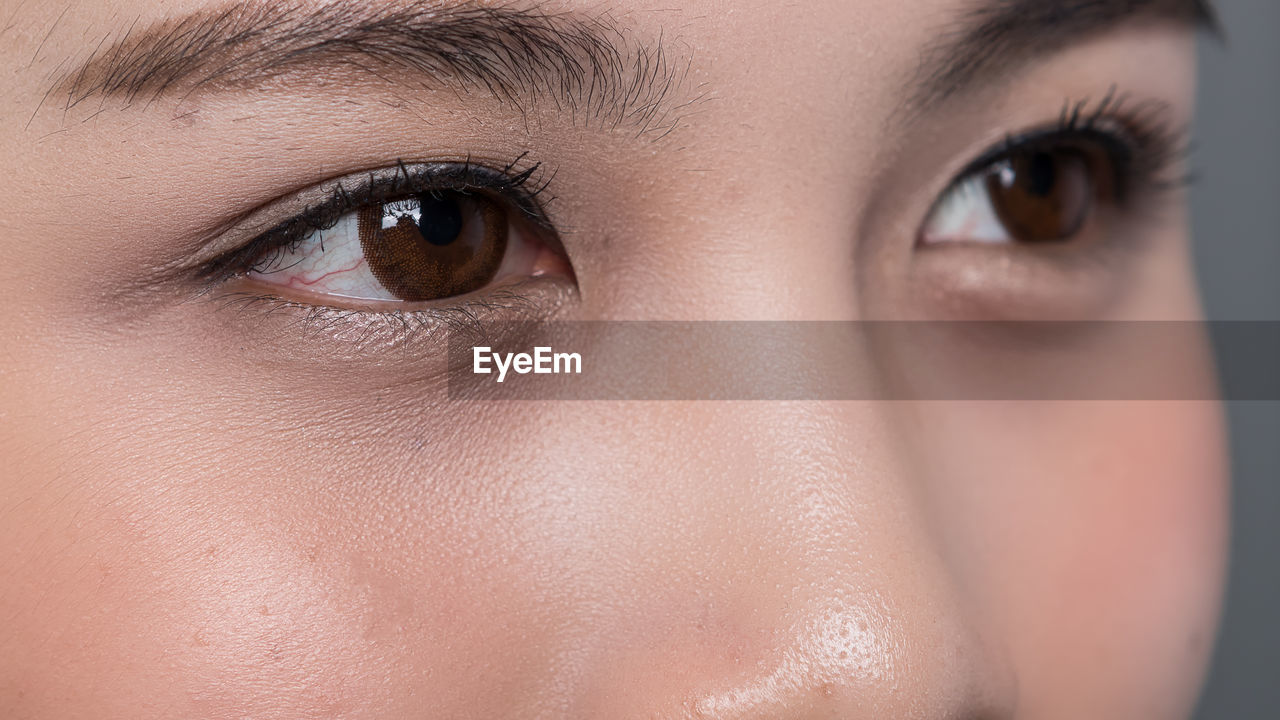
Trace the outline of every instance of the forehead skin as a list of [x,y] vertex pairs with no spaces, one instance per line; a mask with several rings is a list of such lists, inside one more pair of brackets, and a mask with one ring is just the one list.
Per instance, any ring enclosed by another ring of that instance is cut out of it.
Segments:
[[[901,112],[922,55],[966,6],[958,0],[554,3],[543,9],[607,15],[634,45],[661,44],[681,78],[670,98],[674,125],[660,137],[597,125],[546,98],[523,104],[404,77],[337,69],[265,83],[121,102],[102,96],[73,106],[53,89],[75,65],[135,29],[211,6],[204,2],[77,1],[59,5],[0,2],[0,251],[0,579],[0,716],[19,718],[1172,718],[1189,714],[1212,640],[1223,561],[1225,478],[1219,410],[1212,402],[447,403],[419,346],[365,349],[334,334],[301,332],[290,318],[193,298],[159,277],[193,257],[227,220],[326,179],[414,159],[472,157],[501,164],[525,152],[555,167],[555,210],[580,289],[566,319],[833,320],[930,317],[1000,303],[1006,294],[967,295],[966,278],[1004,282],[987,269],[959,276],[903,259],[933,200],[968,161],[1005,135],[1056,119],[1064,103],[1131,88],[1189,123],[1194,80],[1190,34],[1167,23],[1133,22],[1045,57],[915,115]],[[1109,312],[1120,318],[1196,320],[1180,199],[1142,231],[1151,237]]]

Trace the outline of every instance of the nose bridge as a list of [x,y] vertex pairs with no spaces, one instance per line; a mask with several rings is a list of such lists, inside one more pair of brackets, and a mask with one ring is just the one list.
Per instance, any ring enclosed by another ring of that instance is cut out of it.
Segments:
[[[1001,663],[966,610],[953,574],[942,563],[905,474],[890,449],[882,406],[872,403],[752,404],[706,409],[686,440],[696,449],[667,477],[697,477],[697,481],[679,481],[680,505],[664,521],[670,530],[654,564],[668,575],[648,582],[673,588],[660,602],[639,601],[625,611],[631,628],[643,628],[611,652],[609,678],[626,677],[627,683],[607,682],[592,694],[600,704],[583,716],[743,719],[825,717],[969,717],[982,700],[975,688],[989,686]],[[1001,714],[984,708],[982,717]]]
[[[594,319],[693,320],[849,320],[859,316],[855,263],[862,208],[857,201],[868,183],[863,165],[827,167],[831,157],[790,157],[781,149],[766,148],[754,153],[737,153],[724,149],[706,160],[719,166],[713,180],[695,173],[676,175],[669,184],[645,191],[643,206],[662,208],[662,213],[625,211],[602,228],[609,251],[594,272],[583,272],[581,292]],[[605,206],[622,206],[610,196],[601,200]]]

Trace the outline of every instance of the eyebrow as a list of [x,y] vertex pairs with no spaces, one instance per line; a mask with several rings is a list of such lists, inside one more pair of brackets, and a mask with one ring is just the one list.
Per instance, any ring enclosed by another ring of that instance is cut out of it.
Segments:
[[635,126],[638,135],[669,132],[679,120],[674,111],[694,101],[677,102],[688,76],[689,62],[669,55],[660,38],[654,45],[641,44],[607,15],[543,11],[539,5],[451,3],[434,0],[415,0],[395,4],[357,0],[330,0],[318,5],[266,0],[246,0],[137,29],[137,22],[111,43],[105,39],[84,63],[62,75],[44,99],[64,97],[67,111],[93,98],[151,102],[172,93],[187,96],[214,90],[263,88],[271,80],[302,72],[305,79],[325,69],[357,68],[385,81],[387,69],[406,70],[428,84],[434,83],[466,92],[482,91],[523,109],[531,102],[549,98],[557,109],[598,124]]
[[1062,50],[1125,23],[1140,19],[1163,21],[1220,32],[1215,13],[1207,0],[980,0],[963,13],[954,26],[926,48],[912,85],[908,107],[917,111],[930,108],[962,92],[988,76],[1006,72],[1036,58]]

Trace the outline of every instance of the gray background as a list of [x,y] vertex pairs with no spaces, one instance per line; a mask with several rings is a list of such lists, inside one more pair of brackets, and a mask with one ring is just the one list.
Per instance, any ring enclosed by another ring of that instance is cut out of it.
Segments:
[[[1197,260],[1210,319],[1280,321],[1280,0],[1217,0],[1226,35],[1225,47],[1208,38],[1202,42],[1199,128],[1193,157],[1198,179],[1192,193]],[[1280,402],[1234,402],[1227,406],[1233,434],[1234,487],[1231,573],[1222,630],[1198,720],[1280,720]]]

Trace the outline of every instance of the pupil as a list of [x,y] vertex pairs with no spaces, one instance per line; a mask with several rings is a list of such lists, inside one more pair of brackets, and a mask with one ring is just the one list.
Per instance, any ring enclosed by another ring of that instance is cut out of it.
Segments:
[[1028,192],[1033,195],[1041,197],[1046,197],[1053,193],[1056,177],[1056,169],[1053,156],[1048,153],[1039,152],[1032,155],[1029,159],[1027,173]]
[[463,225],[462,211],[456,199],[435,197],[429,193],[417,197],[420,208],[420,215],[418,223],[419,232],[428,243],[435,246],[447,246],[454,242],[460,235]]

